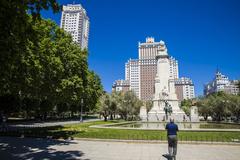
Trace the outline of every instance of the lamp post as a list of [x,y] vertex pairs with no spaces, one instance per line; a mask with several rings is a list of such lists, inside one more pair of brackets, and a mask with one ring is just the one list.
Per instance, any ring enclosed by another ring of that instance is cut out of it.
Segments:
[[82,112],[83,110],[83,97],[81,100],[81,104],[80,117],[80,122],[83,122]]

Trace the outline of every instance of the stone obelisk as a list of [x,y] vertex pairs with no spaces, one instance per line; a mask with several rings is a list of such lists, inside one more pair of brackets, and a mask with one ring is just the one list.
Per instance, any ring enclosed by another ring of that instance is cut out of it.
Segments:
[[[184,117],[186,117],[185,113],[179,108],[179,102],[176,95],[175,90],[174,79],[170,79],[170,66],[169,57],[165,43],[162,41],[160,41],[160,45],[158,49],[158,53],[156,57],[157,61],[157,73],[155,79],[155,93],[153,99],[153,107],[148,113],[147,117],[148,121],[165,121],[170,117],[174,118],[176,122],[177,121],[183,121]],[[166,106],[170,107],[171,109],[171,113],[166,113]]]

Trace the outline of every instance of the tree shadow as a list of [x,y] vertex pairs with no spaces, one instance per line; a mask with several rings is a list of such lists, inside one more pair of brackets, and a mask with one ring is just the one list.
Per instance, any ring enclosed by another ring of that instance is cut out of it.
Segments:
[[0,136],[4,136],[25,137],[30,137],[47,138],[52,138],[57,139],[61,138],[62,139],[66,139],[73,138],[73,134],[74,135],[81,132],[82,131],[72,130],[63,130],[64,127],[62,126],[50,126],[48,127],[35,127],[31,128],[27,127],[6,127],[8,128],[4,130],[0,128]]
[[51,139],[31,138],[22,138],[4,137],[0,137],[0,159],[3,160],[23,160],[27,159],[36,160],[43,160],[41,159],[49,160],[70,159],[90,160],[81,158],[84,154],[83,152],[78,150],[60,151],[57,150],[50,147],[52,146],[61,147],[59,146],[75,144],[77,143],[72,141],[58,140]]

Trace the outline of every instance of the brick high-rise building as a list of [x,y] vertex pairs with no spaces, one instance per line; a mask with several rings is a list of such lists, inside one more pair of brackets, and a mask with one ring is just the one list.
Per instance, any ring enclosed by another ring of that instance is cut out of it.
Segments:
[[[140,81],[140,99],[143,100],[150,100],[153,98],[154,90],[155,79],[157,71],[157,63],[156,58],[158,51],[159,48],[162,43],[164,43],[163,41],[157,42],[156,43],[153,37],[146,37],[146,42],[142,43],[139,42],[138,48],[139,54],[138,52],[139,57],[140,73],[140,77],[139,75]],[[170,64],[170,78],[175,79],[179,78],[178,77],[178,62],[172,57],[171,56],[169,60]]]
[[[157,62],[156,57],[158,53],[159,48],[163,45],[166,47],[165,43],[163,41],[157,42],[156,43],[153,37],[147,37],[145,42],[143,43],[139,42],[138,47],[138,51],[139,59],[131,59],[126,63],[125,64],[125,80],[128,80],[130,85],[129,89],[134,91],[139,99],[144,100],[142,101],[152,100],[155,92],[155,87],[154,89],[156,75],[157,73]],[[178,65],[178,61],[174,58],[170,56],[169,59],[169,78],[173,81],[177,80],[179,77]],[[181,94],[186,94],[182,92]],[[166,50],[167,52],[167,47]]]
[[60,27],[64,29],[66,31],[71,34],[73,41],[77,43],[83,49],[88,48],[89,30],[89,19],[87,15],[86,10],[79,4],[68,4],[66,7],[64,4],[62,11],[61,22]]

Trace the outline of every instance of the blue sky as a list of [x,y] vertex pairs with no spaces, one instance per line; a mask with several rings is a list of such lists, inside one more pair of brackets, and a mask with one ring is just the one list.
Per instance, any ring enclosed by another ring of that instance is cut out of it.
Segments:
[[[94,70],[101,78],[105,90],[110,92],[113,81],[117,79],[124,79],[124,69],[125,63],[130,58],[138,58],[138,42],[144,42],[146,37],[150,36],[154,37],[156,41],[164,40],[168,48],[169,54],[177,59],[179,63],[179,72],[181,77],[183,76],[191,78],[195,85],[196,95],[203,95],[203,85],[212,79],[217,68],[231,79],[240,79],[240,0],[75,0],[75,3],[81,3],[86,10],[90,20],[89,57],[89,63],[90,69]],[[54,14],[50,11],[43,11],[43,18],[49,18],[60,24],[61,13]],[[64,4],[73,3],[73,0],[59,0],[60,4]]]

